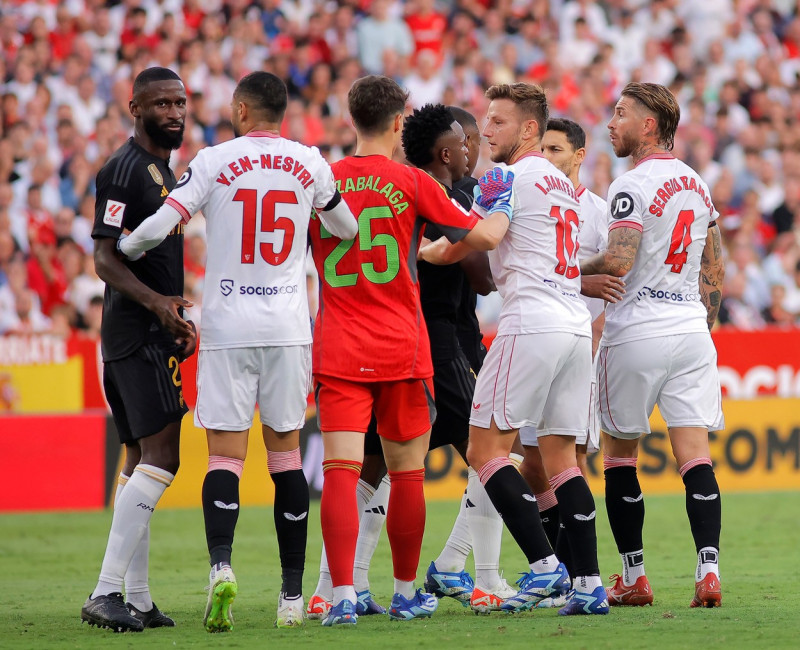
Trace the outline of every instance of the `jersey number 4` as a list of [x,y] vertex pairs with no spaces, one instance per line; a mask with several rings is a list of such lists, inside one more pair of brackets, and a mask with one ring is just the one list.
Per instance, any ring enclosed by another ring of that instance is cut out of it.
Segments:
[[576,262],[578,248],[577,237],[579,226],[579,219],[577,214],[574,210],[568,209],[562,214],[560,206],[551,206],[550,217],[556,219],[556,250],[557,264],[554,272],[569,279],[579,276],[579,269]]
[[687,261],[688,253],[688,248],[692,241],[691,234],[691,227],[695,218],[695,213],[691,210],[683,210],[679,212],[677,221],[672,233],[669,251],[664,263],[671,266],[670,271],[674,273],[680,273]]
[[[297,195],[293,191],[279,190],[270,190],[262,198],[261,205],[260,232],[265,233],[272,233],[278,230],[283,231],[283,238],[280,248],[276,251],[274,243],[260,243],[259,250],[261,257],[270,265],[277,266],[283,263],[287,258],[292,249],[295,230],[295,224],[289,217],[283,216],[276,218],[276,209],[278,205],[298,205]],[[255,251],[258,204],[258,192],[254,189],[238,189],[233,198],[233,202],[242,202],[243,214],[241,264],[253,264],[255,260]]]

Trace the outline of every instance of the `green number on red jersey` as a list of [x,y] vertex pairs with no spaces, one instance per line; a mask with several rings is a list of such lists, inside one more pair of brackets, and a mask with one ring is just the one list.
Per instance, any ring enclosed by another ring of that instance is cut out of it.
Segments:
[[[382,271],[377,271],[373,262],[365,262],[361,264],[361,269],[366,280],[376,284],[384,284],[392,281],[398,274],[400,267],[399,247],[396,238],[387,233],[372,234],[372,219],[393,218],[393,213],[390,207],[386,206],[366,207],[358,216],[359,230],[358,238],[360,251],[367,251],[377,248],[383,248],[385,252],[386,264],[386,269]],[[330,286],[336,288],[356,285],[358,273],[339,274],[336,267],[354,244],[354,240],[343,240],[333,249],[324,262],[324,279]],[[320,233],[322,240],[332,236],[322,225]]]

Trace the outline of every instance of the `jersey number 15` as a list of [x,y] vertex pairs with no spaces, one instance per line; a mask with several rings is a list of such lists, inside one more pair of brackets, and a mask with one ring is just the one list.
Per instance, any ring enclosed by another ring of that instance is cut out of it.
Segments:
[[[298,205],[298,200],[295,192],[284,190],[270,190],[262,197],[261,206],[260,231],[272,233],[278,230],[283,231],[283,239],[280,247],[276,252],[274,243],[260,243],[259,252],[264,261],[273,266],[277,266],[283,263],[287,258],[292,249],[295,230],[295,224],[289,217],[283,216],[276,218],[276,206],[281,205]],[[238,189],[233,198],[233,202],[242,202],[243,214],[241,264],[253,264],[255,260],[255,247],[258,206],[258,192],[254,189]]]

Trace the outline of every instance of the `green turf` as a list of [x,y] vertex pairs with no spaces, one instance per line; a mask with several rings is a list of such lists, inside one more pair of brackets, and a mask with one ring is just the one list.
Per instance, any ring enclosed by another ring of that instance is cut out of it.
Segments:
[[[291,647],[358,648],[483,648],[493,646],[513,648],[693,648],[800,648],[800,574],[797,541],[800,493],[726,494],[723,501],[724,515],[722,563],[723,607],[715,610],[690,610],[695,556],[681,496],[648,497],[645,535],[646,565],[656,598],[654,607],[613,609],[608,617],[559,617],[552,609],[512,616],[496,614],[480,618],[447,598],[431,620],[392,623],[385,617],[363,617],[355,628],[323,628],[314,620],[298,631],[273,629],[279,581],[277,549],[270,508],[244,508],[239,519],[234,560],[240,592],[234,607],[236,626],[232,634],[209,635],[202,627],[207,569],[202,517],[199,510],[158,510],[152,523],[151,588],[160,607],[176,619],[178,627],[119,635],[80,624],[79,611],[97,576],[110,522],[109,512],[0,516],[0,648],[128,648],[132,647],[287,648]],[[440,550],[456,514],[457,503],[435,502],[428,506],[428,522],[420,565],[420,575]],[[384,533],[372,566],[372,587],[379,603],[388,604],[392,588],[388,545]],[[604,577],[620,569],[602,504],[598,498],[598,533],[601,571]],[[319,517],[316,506],[311,513],[306,585],[307,597],[315,586],[320,546]],[[521,553],[506,533],[501,564],[510,582],[525,566]]]

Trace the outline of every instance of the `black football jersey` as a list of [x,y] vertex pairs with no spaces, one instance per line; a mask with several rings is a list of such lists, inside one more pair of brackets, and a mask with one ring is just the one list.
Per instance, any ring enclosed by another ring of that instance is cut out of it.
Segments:
[[[156,212],[177,181],[166,160],[152,155],[131,138],[112,155],[97,175],[95,218],[92,237],[118,239],[123,230],[132,231],[146,218]],[[173,340],[154,314],[107,285],[105,290],[103,316],[101,330],[101,344],[104,361],[110,361],[126,357],[144,344],[160,342],[168,344]],[[184,282],[183,259],[183,223],[174,228],[161,244],[150,250],[138,261],[122,260],[141,282],[162,295],[182,295]]]
[[[450,360],[456,356],[459,345],[459,336],[462,302],[476,296],[459,264],[445,265],[435,265],[420,261],[418,267],[420,290],[420,300],[429,335],[432,357],[434,363]],[[471,207],[472,199],[471,187],[460,190],[458,185],[452,190],[448,190],[449,195],[468,211]],[[425,236],[434,241],[443,235],[435,225],[426,223]],[[467,330],[478,329],[473,307],[472,317],[475,325],[466,324]]]

